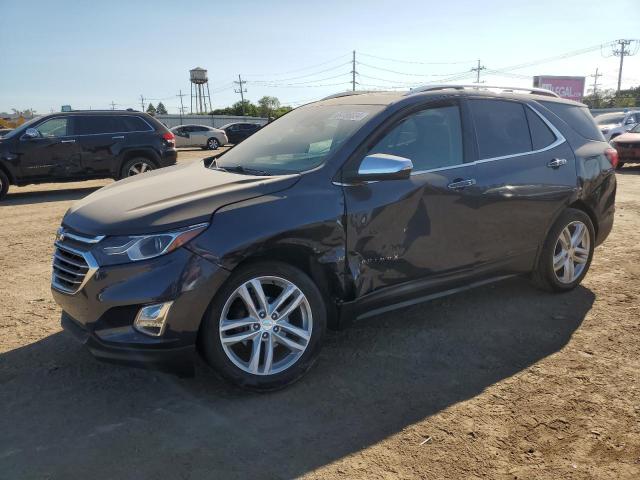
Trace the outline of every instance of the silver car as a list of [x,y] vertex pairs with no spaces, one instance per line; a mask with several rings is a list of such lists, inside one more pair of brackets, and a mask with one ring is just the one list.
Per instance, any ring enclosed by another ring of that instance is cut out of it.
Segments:
[[222,130],[207,126],[201,125],[181,125],[170,129],[175,136],[176,147],[198,147],[215,150],[219,147],[228,143],[228,139],[225,132]]
[[640,111],[627,111],[625,112],[607,113],[598,115],[594,118],[597,124],[606,140],[609,141],[622,134],[630,130],[640,122]]

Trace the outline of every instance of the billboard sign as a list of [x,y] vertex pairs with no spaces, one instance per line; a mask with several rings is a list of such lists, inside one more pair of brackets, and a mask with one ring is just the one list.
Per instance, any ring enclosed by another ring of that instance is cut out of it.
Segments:
[[585,77],[571,76],[534,76],[534,87],[542,88],[550,90],[559,95],[560,97],[576,101],[581,102],[584,95],[585,81]]

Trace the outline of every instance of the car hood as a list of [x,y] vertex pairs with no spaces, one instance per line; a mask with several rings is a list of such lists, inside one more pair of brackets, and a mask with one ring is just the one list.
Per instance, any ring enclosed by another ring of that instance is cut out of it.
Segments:
[[205,168],[201,162],[193,164],[164,168],[116,182],[101,189],[74,203],[65,215],[62,223],[64,227],[88,235],[123,235],[153,233],[209,221],[214,212],[225,205],[281,191],[291,187],[300,179],[300,174],[277,176],[255,176],[231,173]]
[[615,137],[615,142],[616,144],[625,143],[640,143],[640,133],[637,133],[627,132]]

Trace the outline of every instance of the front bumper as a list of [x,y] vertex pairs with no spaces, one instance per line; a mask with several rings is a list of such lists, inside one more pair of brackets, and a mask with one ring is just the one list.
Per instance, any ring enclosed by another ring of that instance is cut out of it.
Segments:
[[[193,364],[196,341],[201,320],[213,296],[228,277],[229,272],[185,248],[180,248],[170,254],[146,261],[113,266],[101,267],[76,294],[69,294],[52,287],[52,293],[55,300],[62,309],[62,326],[88,347],[92,354],[102,360],[171,370],[175,368],[183,370]],[[154,337],[140,332],[132,327],[137,313],[143,306],[170,301],[174,302],[167,316],[166,327],[162,336]]]

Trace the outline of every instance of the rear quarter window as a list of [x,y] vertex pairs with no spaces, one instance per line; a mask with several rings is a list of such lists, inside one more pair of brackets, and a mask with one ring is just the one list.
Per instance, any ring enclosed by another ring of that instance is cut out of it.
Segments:
[[151,131],[152,129],[149,124],[139,117],[133,116],[124,116],[120,118],[124,126],[126,132],[134,132]]
[[583,137],[588,139],[600,141],[605,141],[605,140],[588,108],[574,105],[552,102],[541,101],[541,104],[551,111],[567,124],[577,133]]

